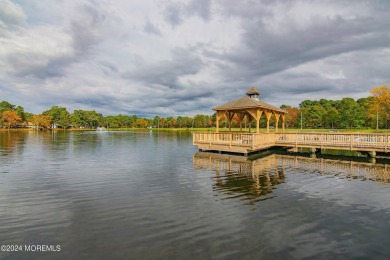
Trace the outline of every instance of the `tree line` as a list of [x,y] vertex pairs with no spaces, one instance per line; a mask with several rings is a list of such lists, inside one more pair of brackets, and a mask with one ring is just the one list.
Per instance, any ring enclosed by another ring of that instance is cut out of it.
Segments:
[[[6,101],[0,102],[0,126],[4,128],[29,127],[33,127],[38,129],[61,128],[65,129],[70,128],[95,128],[99,127],[114,128],[204,128],[215,127],[216,121],[216,115],[207,115],[199,114],[192,117],[187,116],[169,117],[164,117],[156,116],[153,118],[143,118],[136,115],[114,115],[105,116],[93,110],[75,110],[71,113],[64,107],[54,106],[40,114],[36,114],[25,112],[23,107],[14,105]],[[325,99],[315,100],[305,100],[300,103],[298,108],[287,105],[280,106],[288,112],[285,117],[286,128],[327,128],[332,129],[355,128],[364,128],[389,129],[390,125],[390,85],[383,85],[370,90],[371,95],[365,98],[361,98],[357,100],[347,97],[340,100],[329,100]],[[239,122],[237,117],[232,123],[232,127],[239,127]],[[266,122],[263,116],[260,122],[260,127],[265,127]],[[255,123],[246,122],[245,127],[255,127]],[[221,121],[221,127],[227,124],[226,119]],[[271,120],[271,125],[276,123]]]
[[286,121],[287,126],[291,128],[335,128],[339,129],[352,128],[362,128],[389,129],[390,125],[390,85],[383,85],[370,90],[371,96],[356,100],[347,97],[340,100],[329,100],[325,99],[315,100],[306,100],[300,103],[298,108],[285,105],[282,106],[283,109],[287,110]]

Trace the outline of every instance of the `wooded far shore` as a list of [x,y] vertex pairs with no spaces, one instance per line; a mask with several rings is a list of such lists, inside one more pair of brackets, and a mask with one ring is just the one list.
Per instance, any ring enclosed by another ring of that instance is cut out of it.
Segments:
[[[111,115],[105,116],[94,110],[75,110],[70,114],[66,107],[53,106],[39,114],[25,112],[22,106],[17,106],[3,100],[0,104],[0,128],[12,129],[31,128],[43,130],[48,129],[95,129],[99,127],[124,130],[129,129],[187,129],[191,130],[200,129],[212,130],[216,125],[216,114],[209,115],[203,114],[198,114],[194,116],[155,116],[151,118],[146,118],[135,115]],[[338,100],[321,99],[317,100],[303,100],[297,108],[286,104],[279,107],[288,112],[285,118],[286,130],[310,130],[329,129],[326,131],[332,131],[344,129],[350,129],[362,131],[370,131],[367,129],[390,129],[390,85],[386,84],[371,89],[370,96],[356,100],[349,97]],[[243,126],[247,129],[255,127],[255,122],[246,120]],[[227,120],[223,118],[220,122],[220,128],[227,127]],[[267,122],[263,116],[260,121],[260,128],[264,128]],[[239,127],[238,120],[232,120],[232,128]],[[270,125],[275,127],[275,121],[271,120]]]

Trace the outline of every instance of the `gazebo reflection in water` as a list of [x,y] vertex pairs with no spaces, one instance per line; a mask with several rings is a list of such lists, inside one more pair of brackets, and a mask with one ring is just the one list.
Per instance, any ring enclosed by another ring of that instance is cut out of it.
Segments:
[[[193,155],[193,164],[195,169],[211,170],[215,172],[215,182],[213,188],[230,196],[239,197],[245,200],[251,200],[251,202],[272,198],[271,194],[278,184],[285,182],[285,175],[287,172],[309,174],[332,175],[336,178],[366,180],[390,183],[390,168],[388,160],[383,163],[378,163],[366,161],[358,161],[352,157],[341,160],[337,158],[315,158],[298,155],[279,154],[272,151],[268,151],[249,157],[209,152],[199,152]],[[260,196],[271,195],[260,199]]]
[[265,195],[272,193],[273,187],[283,182],[284,178],[284,169],[281,167],[277,167],[277,159],[275,154],[266,153],[262,155],[264,157],[253,160],[249,160],[247,157],[234,155],[213,153],[211,152],[199,152],[193,155],[193,164],[195,168],[215,171],[215,183],[213,186],[214,189],[222,191],[226,194],[241,197],[245,200],[252,200]]

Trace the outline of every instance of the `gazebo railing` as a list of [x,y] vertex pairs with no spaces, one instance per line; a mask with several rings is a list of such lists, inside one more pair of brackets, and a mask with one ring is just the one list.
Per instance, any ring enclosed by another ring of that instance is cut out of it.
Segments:
[[275,134],[268,134],[246,133],[236,133],[232,132],[224,133],[209,133],[211,132],[202,133],[195,132],[193,135],[193,145],[202,144],[217,145],[246,147],[249,149],[255,149],[268,146],[271,146],[275,144]]

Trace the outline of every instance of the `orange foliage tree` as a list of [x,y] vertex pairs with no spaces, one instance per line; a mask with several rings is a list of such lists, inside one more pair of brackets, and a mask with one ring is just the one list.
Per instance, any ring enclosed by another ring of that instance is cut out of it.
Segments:
[[369,110],[368,108],[370,115],[375,115],[376,113],[377,118],[381,120],[382,121],[382,125],[386,127],[387,128],[389,127],[390,113],[390,86],[389,84],[385,84],[374,88],[370,90],[370,92],[374,98],[370,105]]
[[8,128],[9,128],[13,125],[14,125],[22,120],[17,113],[17,112],[11,110],[7,110],[2,113],[1,117],[4,121],[4,122],[8,123]]
[[299,127],[299,122],[300,114],[299,116],[300,111],[298,108],[284,105],[281,108],[287,111],[288,112],[285,116],[285,123],[287,128],[295,128]]
[[148,127],[149,123],[146,119],[142,118],[138,118],[132,125],[133,127],[140,128],[144,128]]
[[52,118],[50,115],[33,115],[31,119],[31,122],[35,125],[37,129],[42,128],[49,128],[51,126],[51,122]]

